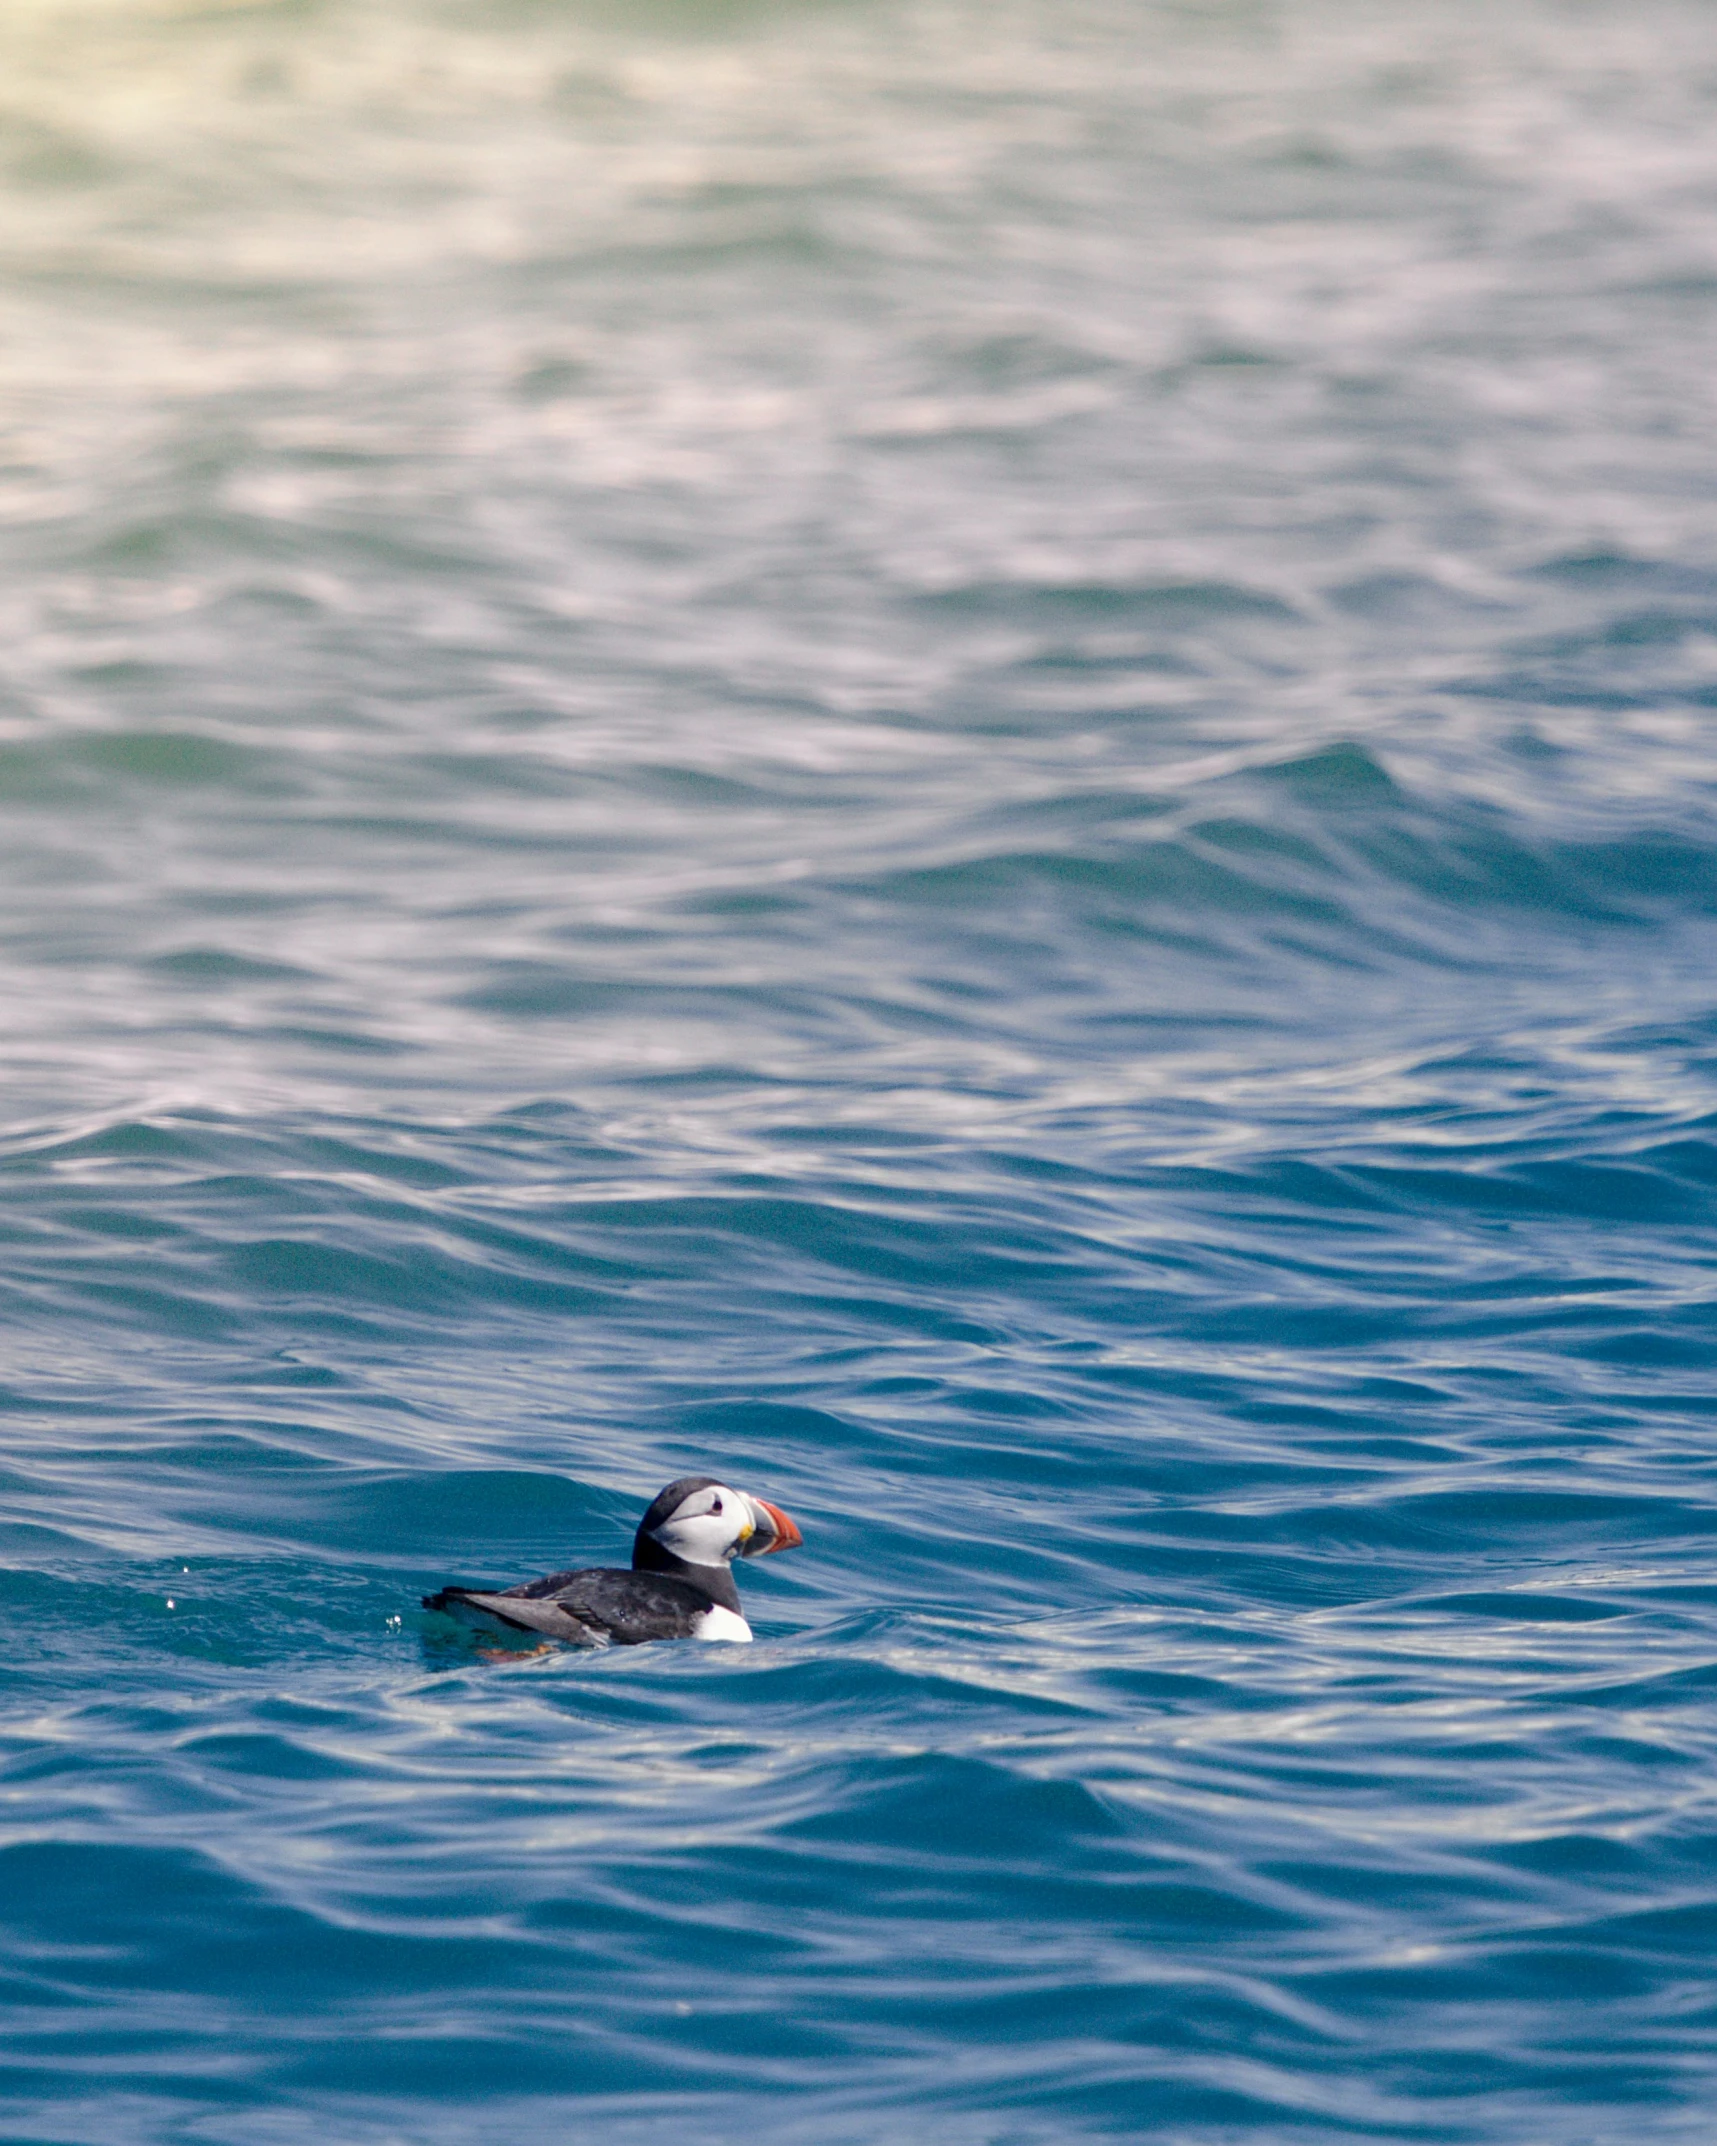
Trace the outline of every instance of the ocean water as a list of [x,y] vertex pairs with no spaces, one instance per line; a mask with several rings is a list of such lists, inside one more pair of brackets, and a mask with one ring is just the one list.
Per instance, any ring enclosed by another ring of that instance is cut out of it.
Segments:
[[[1177,7],[1152,0],[8,0],[0,30],[0,1278],[1,2137],[38,2146],[654,2146],[1366,2146],[1656,2146],[1717,2128],[1717,1240],[1717,25],[1703,1],[1279,0]],[[489,1659],[417,1603],[425,1588],[622,1558],[641,1504],[692,1469],[783,1503],[805,1547],[740,1575],[758,1644]]]

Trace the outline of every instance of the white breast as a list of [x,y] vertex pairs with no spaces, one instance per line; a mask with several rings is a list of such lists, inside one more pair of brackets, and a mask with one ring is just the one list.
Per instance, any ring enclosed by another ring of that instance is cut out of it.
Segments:
[[720,1642],[741,1643],[753,1641],[753,1632],[744,1617],[717,1604],[702,1614],[696,1621],[694,1635],[700,1642]]

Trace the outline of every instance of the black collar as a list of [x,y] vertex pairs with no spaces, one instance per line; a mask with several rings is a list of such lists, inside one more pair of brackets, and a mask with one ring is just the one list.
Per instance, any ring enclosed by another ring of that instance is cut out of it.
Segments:
[[670,1553],[641,1527],[634,1541],[633,1570],[670,1574],[688,1581],[710,1597],[715,1604],[742,1615],[740,1600],[730,1566],[725,1563],[713,1566],[691,1563]]

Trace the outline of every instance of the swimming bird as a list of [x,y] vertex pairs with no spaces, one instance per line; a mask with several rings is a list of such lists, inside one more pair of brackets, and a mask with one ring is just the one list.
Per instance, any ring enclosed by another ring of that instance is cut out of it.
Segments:
[[704,1476],[687,1476],[666,1486],[650,1505],[636,1531],[631,1570],[592,1568],[561,1572],[494,1592],[450,1585],[422,1598],[423,1607],[476,1621],[495,1620],[505,1627],[584,1647],[637,1644],[658,1639],[691,1637],[702,1641],[749,1642],[754,1636],[743,1614],[731,1569],[732,1559],[772,1554],[800,1545],[801,1531],[780,1507]]

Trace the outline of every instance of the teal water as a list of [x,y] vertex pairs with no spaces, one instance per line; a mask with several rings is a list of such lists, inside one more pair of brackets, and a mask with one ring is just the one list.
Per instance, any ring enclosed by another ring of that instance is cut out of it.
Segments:
[[[543,2136],[700,2145],[1631,2146],[1709,2139],[1717,2112],[1717,1513],[1711,1191],[1717,1180],[1717,36],[1702,4],[886,2],[11,0],[0,36],[0,1100],[0,1592],[1,2137],[42,2146],[496,2146]],[[696,1469],[783,1503],[806,1544],[740,1576],[759,1643],[491,1662],[416,1605],[426,1587],[614,1559],[658,1486]]]

